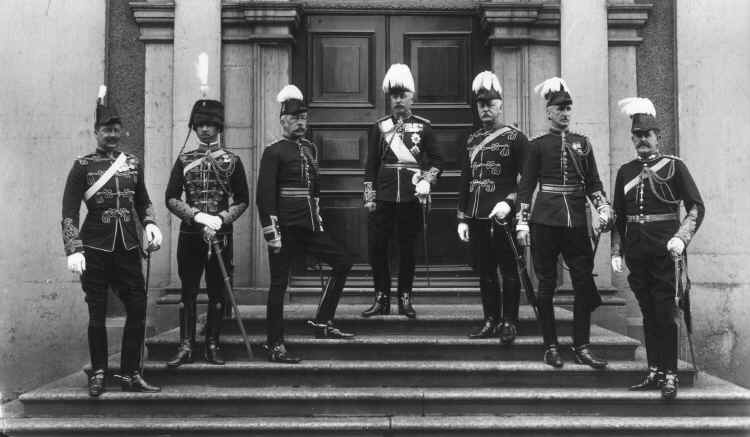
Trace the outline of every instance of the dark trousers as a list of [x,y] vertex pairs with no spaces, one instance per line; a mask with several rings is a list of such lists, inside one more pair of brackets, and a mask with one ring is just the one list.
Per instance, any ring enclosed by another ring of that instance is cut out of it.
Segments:
[[678,329],[675,299],[675,275],[674,262],[666,250],[666,242],[658,247],[647,247],[637,246],[629,249],[625,258],[626,263],[630,271],[628,278],[629,283],[638,301],[642,313],[647,360],[650,367],[657,367],[662,370],[676,372],[677,368]]
[[282,248],[277,254],[269,247],[269,259],[271,282],[267,305],[267,341],[269,345],[283,342],[284,334],[283,306],[285,293],[288,285],[290,268],[295,257],[300,256],[311,255],[328,264],[332,270],[327,284],[323,292],[315,318],[317,322],[327,322],[333,319],[349,271],[352,265],[348,256],[338,243],[334,242],[328,232],[319,232],[299,227],[281,227]]
[[118,246],[113,253],[87,248],[85,253],[86,269],[81,276],[82,286],[89,312],[88,338],[92,369],[108,369],[108,353],[107,336],[105,324],[107,300],[107,291],[110,286],[113,291],[123,303],[126,311],[126,322],[122,338],[121,355],[121,372],[126,375],[140,369],[142,344],[145,330],[145,321],[147,300],[140,253],[138,249],[125,250],[118,240]]
[[[482,304],[485,318],[499,321],[502,313],[503,320],[517,323],[520,294],[520,281],[515,259],[504,229],[492,220],[469,220],[470,241],[475,270],[479,273]],[[502,278],[502,300],[500,296],[500,288],[497,271],[499,267]]]
[[[196,310],[196,299],[199,291],[201,278],[205,270],[205,280],[209,302],[207,310],[206,338],[218,341],[222,324],[226,302],[225,285],[215,252],[212,250],[209,258],[209,245],[203,238],[202,234],[186,233],[180,233],[178,241],[177,254],[178,273],[182,283],[182,300],[181,317],[182,339],[189,338],[194,341]],[[231,234],[221,234],[215,236],[220,243],[222,258],[228,273],[231,279],[233,272],[233,246]]]
[[389,267],[388,248],[390,237],[396,234],[399,254],[399,267],[398,290],[399,294],[410,293],[413,285],[415,266],[415,240],[421,226],[421,205],[417,202],[400,203],[381,201],[376,201],[376,210],[369,214],[368,221],[368,236],[369,258],[373,276],[375,291],[390,296],[391,277]]
[[545,345],[557,344],[553,303],[553,298],[557,281],[557,260],[560,253],[568,267],[574,290],[574,328],[573,341],[575,346],[583,346],[590,342],[590,326],[591,312],[602,303],[593,279],[593,251],[587,229],[583,227],[574,228],[556,227],[533,223],[530,227],[532,254],[536,274],[539,280],[538,303]]

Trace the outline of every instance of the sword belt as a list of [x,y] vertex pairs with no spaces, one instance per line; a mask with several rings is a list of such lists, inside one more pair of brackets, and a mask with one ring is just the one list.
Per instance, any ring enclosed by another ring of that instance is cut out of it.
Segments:
[[653,222],[674,221],[678,220],[678,213],[665,213],[663,214],[650,214],[628,215],[626,217],[628,223],[648,223]]
[[280,187],[279,193],[280,197],[291,198],[310,198],[311,196],[308,188],[298,187]]
[[541,192],[554,193],[565,194],[584,193],[584,186],[580,184],[571,185],[549,184],[541,184]]

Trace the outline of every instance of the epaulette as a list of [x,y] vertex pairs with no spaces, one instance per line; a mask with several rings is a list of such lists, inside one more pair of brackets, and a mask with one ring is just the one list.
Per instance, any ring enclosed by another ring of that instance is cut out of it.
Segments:
[[76,159],[80,165],[88,165],[89,161],[89,157],[90,159],[96,153],[91,153],[81,156],[77,157]]
[[412,113],[412,117],[413,117],[425,123],[430,124],[431,124],[431,122],[430,120],[420,116],[413,114]]
[[531,138],[529,138],[529,141],[532,141],[545,136],[549,134],[549,132],[542,132]]
[[568,131],[569,136],[570,135],[574,135],[582,137],[587,139],[587,136],[578,132],[572,131]]
[[375,123],[378,124],[383,121],[390,118],[391,116],[389,115],[387,115],[377,119]]
[[679,157],[674,155],[663,154],[662,157],[664,157],[675,160],[681,161],[683,160]]
[[510,124],[506,125],[505,126],[514,130],[518,132],[523,133],[517,126]]

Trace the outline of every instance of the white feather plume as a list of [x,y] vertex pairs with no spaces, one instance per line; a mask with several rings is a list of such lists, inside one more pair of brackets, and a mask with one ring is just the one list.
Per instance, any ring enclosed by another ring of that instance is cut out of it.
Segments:
[[652,101],[647,98],[633,97],[621,99],[618,103],[622,112],[628,116],[632,116],[635,114],[648,114],[654,117],[656,116],[656,111]]
[[197,75],[200,82],[200,90],[204,98],[206,97],[208,90],[208,56],[204,51],[198,57],[198,62],[196,66],[197,71]]
[[476,76],[473,81],[472,86],[473,93],[477,93],[479,90],[484,89],[490,90],[495,89],[498,93],[502,93],[501,85],[498,78],[493,72],[489,71],[483,71]]
[[303,95],[300,89],[294,85],[287,85],[277,94],[277,100],[280,104],[290,99],[303,100]]
[[100,104],[103,104],[103,100],[106,95],[107,91],[107,87],[103,84],[99,86],[99,87],[97,99]]
[[558,77],[552,77],[535,86],[534,92],[540,94],[544,99],[551,92],[563,91],[564,90],[571,94],[572,94],[569,87],[563,79]]
[[388,93],[389,89],[397,87],[401,87],[413,92],[415,91],[414,79],[408,66],[404,64],[392,64],[386,74],[382,84],[383,93]]

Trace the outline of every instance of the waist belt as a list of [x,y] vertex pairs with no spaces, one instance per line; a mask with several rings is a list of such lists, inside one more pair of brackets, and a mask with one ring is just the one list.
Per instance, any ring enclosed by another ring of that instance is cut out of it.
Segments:
[[547,184],[541,184],[541,192],[556,193],[567,194],[580,193],[584,192],[584,186],[579,184],[573,185],[569,185]]
[[393,163],[391,164],[384,164],[383,167],[386,168],[398,168],[419,169],[419,166],[415,164],[405,163]]
[[496,187],[495,181],[490,179],[485,179],[481,180],[477,179],[472,179],[469,184],[469,191],[472,192],[478,188],[483,188],[487,192],[494,192]]
[[674,221],[678,220],[678,213],[665,213],[663,214],[649,214],[631,215],[627,215],[627,222],[632,223],[642,223],[653,222],[670,221]]
[[279,193],[281,197],[286,197],[297,198],[295,197],[303,198],[307,198],[311,197],[310,193],[308,188],[296,187],[280,187]]

